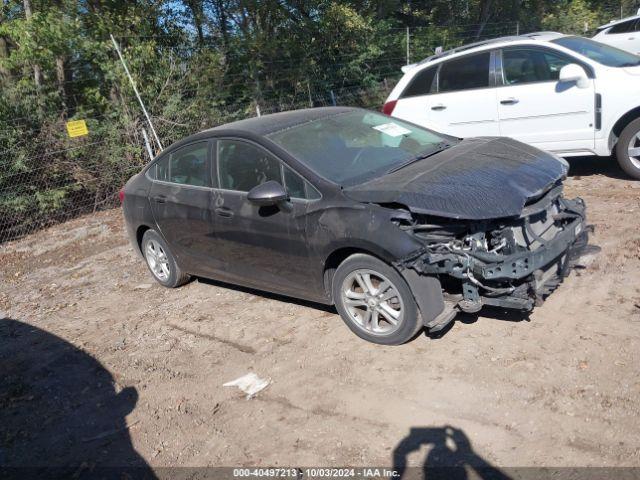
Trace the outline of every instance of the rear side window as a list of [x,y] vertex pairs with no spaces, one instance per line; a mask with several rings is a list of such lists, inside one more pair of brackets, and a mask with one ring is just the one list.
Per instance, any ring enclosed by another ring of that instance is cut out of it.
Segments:
[[415,75],[403,92],[401,98],[426,95],[433,92],[434,81],[435,75],[437,71],[437,67],[433,67],[431,68],[423,69]]
[[209,172],[207,159],[208,153],[208,145],[206,141],[181,148],[171,154],[169,165],[169,181],[173,183],[197,186],[208,186],[208,182]]
[[484,53],[466,56],[462,58],[448,61],[442,64],[439,75],[439,92],[448,92],[489,87],[490,52],[482,52]]
[[202,186],[209,186],[208,142],[200,142],[183,147],[160,159],[149,169],[148,175],[155,180],[185,185]]
[[638,22],[637,18],[633,20],[627,21],[616,25],[610,28],[605,34],[619,34],[633,32],[638,30],[637,26],[639,22]]
[[151,177],[156,180],[164,181],[169,182],[169,157],[168,155],[158,161],[153,165],[149,171]]

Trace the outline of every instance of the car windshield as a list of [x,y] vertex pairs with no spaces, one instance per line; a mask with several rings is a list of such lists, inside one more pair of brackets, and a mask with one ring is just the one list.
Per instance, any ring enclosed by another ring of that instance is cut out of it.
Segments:
[[361,110],[330,116],[268,135],[271,140],[323,177],[340,185],[350,186],[367,181],[433,154],[447,147],[451,140],[433,132],[378,113]]
[[640,65],[640,56],[635,55],[620,49],[592,40],[576,36],[568,36],[552,40],[552,42],[574,51],[590,59],[609,67],[627,67]]

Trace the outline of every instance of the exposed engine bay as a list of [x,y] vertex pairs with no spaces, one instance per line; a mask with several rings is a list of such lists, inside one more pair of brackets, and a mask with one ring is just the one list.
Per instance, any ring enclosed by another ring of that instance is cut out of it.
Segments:
[[519,217],[487,220],[460,220],[417,214],[396,220],[398,227],[420,241],[424,247],[397,262],[396,266],[401,269],[413,269],[419,274],[437,276],[443,287],[446,303],[458,311],[477,312],[484,304],[530,311],[558,286],[587,244],[589,227],[585,223],[585,205],[581,198],[570,200],[563,197],[561,185],[557,185],[542,196],[526,204]]

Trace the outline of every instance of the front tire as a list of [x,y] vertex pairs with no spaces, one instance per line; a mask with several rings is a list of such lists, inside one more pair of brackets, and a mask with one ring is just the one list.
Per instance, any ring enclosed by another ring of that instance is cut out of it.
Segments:
[[146,261],[147,265],[155,280],[162,285],[168,288],[174,288],[182,285],[188,281],[190,277],[181,271],[177,264],[175,258],[166,243],[158,233],[153,230],[147,230],[143,237],[141,246],[143,255]]
[[354,254],[342,262],[335,272],[332,283],[332,294],[335,305],[344,322],[356,335],[370,342],[386,345],[398,345],[411,340],[422,327],[418,314],[418,308],[407,283],[393,267],[372,256],[364,254]]
[[622,132],[618,140],[616,147],[616,155],[619,165],[627,174],[635,179],[640,179],[640,119],[637,119],[628,124]]

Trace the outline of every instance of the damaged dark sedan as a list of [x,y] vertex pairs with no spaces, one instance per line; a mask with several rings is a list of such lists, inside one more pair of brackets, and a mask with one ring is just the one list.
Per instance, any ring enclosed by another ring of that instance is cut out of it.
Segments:
[[334,304],[347,326],[360,337],[379,344],[399,344],[410,340],[422,327],[436,332],[450,323],[457,311],[477,312],[484,304],[527,311],[540,304],[560,283],[587,242],[584,201],[564,198],[562,188],[568,165],[557,157],[508,138],[452,138],[376,112],[352,108],[335,107],[292,111],[243,120],[201,132],[170,146],[127,183],[121,195],[129,237],[157,281],[167,287],[177,287],[195,275],[326,304]]

